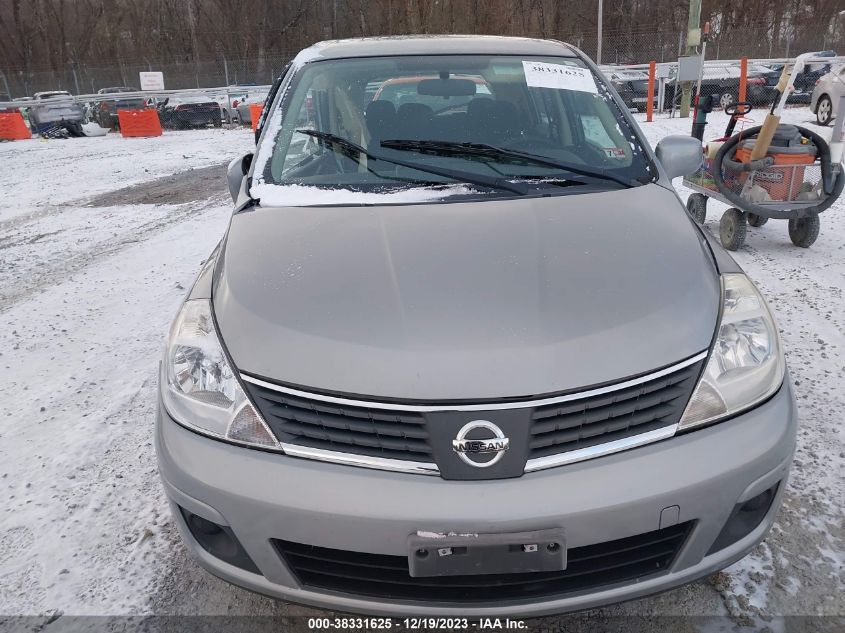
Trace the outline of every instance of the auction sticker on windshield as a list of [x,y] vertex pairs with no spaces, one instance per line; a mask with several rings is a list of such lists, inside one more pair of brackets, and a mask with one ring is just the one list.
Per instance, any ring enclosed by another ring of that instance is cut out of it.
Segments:
[[597,94],[597,87],[589,69],[570,65],[548,63],[542,62],[522,61],[527,85],[533,87],[573,90]]

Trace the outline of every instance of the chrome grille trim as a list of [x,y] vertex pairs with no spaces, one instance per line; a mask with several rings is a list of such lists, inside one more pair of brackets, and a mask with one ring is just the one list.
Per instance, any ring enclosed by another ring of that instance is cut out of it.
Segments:
[[[240,373],[241,380],[292,396],[342,405],[399,411],[427,412],[440,411],[485,411],[520,408],[530,408],[582,399],[613,392],[654,380],[683,369],[703,360],[709,355],[704,351],[677,364],[647,375],[608,386],[570,394],[527,401],[485,404],[449,405],[417,405],[386,403],[359,400],[304,391],[274,384]],[[307,447],[281,442],[279,447],[289,456],[345,465],[402,473],[428,475],[439,475],[439,469],[434,462],[422,462],[378,457]],[[526,464],[524,474],[601,457],[660,441],[674,436],[678,428],[677,424],[617,440],[553,455],[529,459]]]
[[527,460],[524,472],[528,473],[605,456],[633,448],[642,446],[672,437],[677,432],[678,424],[670,426],[609,442],[548,456],[535,458]]
[[428,475],[439,475],[439,469],[435,463],[429,462],[418,462],[347,453],[301,446],[285,443],[280,443],[285,455],[345,465],[404,473]]
[[530,408],[582,399],[623,389],[654,380],[694,364],[706,358],[709,352],[704,351],[675,365],[644,376],[599,388],[564,395],[532,400],[482,404],[468,404],[414,405],[398,403],[386,403],[364,400],[359,400],[299,390],[275,384],[241,373],[240,378],[245,381],[268,389],[293,396],[341,405],[375,409],[418,412],[459,411],[468,411],[473,412],[525,408]]

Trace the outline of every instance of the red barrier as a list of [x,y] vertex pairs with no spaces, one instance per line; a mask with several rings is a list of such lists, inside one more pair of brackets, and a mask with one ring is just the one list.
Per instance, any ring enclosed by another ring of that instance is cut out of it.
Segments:
[[31,134],[29,129],[19,111],[8,113],[0,113],[0,139],[9,140],[23,140],[31,138]]
[[647,113],[646,122],[652,122],[654,106],[654,90],[656,71],[656,62],[652,60],[649,64],[648,85],[647,96],[646,111]]
[[738,102],[745,102],[746,100],[747,72],[748,74],[748,58],[746,57],[741,58],[740,71],[740,78],[738,96]]
[[153,137],[162,135],[162,130],[156,109],[145,109],[143,110],[118,110],[118,117],[120,130],[122,137]]
[[258,122],[262,112],[263,108],[263,104],[250,104],[249,107],[252,129],[253,132],[255,132],[257,128]]

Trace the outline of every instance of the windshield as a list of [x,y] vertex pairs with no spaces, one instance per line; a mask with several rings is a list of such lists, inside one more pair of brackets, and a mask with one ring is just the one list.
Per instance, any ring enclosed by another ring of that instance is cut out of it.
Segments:
[[579,60],[574,58],[465,55],[445,56],[356,58],[310,62],[297,71],[269,123],[256,160],[253,186],[303,186],[373,192],[424,186],[474,184],[474,194],[509,195],[508,187],[484,186],[493,176],[501,181],[557,181],[557,188],[544,194],[572,193],[578,184],[607,189],[646,183],[654,177],[639,139],[621,114],[603,83]]

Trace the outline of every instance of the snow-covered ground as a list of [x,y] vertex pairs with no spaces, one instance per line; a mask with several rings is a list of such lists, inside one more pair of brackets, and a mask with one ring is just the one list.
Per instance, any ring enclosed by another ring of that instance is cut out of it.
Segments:
[[[156,369],[166,328],[203,260],[223,233],[230,211],[222,170],[214,169],[253,146],[249,130],[169,132],[157,139],[125,139],[111,134],[101,139],[35,140],[0,144],[0,445],[0,614],[286,614],[314,612],[250,594],[211,577],[189,560],[174,530],[157,476],[152,444]],[[602,610],[602,615],[731,615],[738,621],[792,614],[843,615],[843,552],[845,365],[845,199],[823,215],[821,236],[810,250],[792,247],[783,221],[750,230],[746,246],[735,255],[770,300],[782,330],[801,415],[798,451],[783,510],[768,541],[736,565],[710,579],[666,594]],[[690,121],[659,116],[642,127],[652,144],[669,133],[688,133]],[[717,234],[722,205],[711,201],[706,228]],[[788,111],[785,119],[809,125],[808,109]],[[724,129],[724,116],[712,115],[707,137]],[[575,620],[555,619],[548,627],[577,628]],[[677,623],[654,620],[652,630],[672,630]]]

